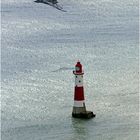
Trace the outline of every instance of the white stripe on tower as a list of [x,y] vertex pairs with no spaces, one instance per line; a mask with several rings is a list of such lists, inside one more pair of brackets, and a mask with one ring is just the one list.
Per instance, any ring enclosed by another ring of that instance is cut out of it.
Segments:
[[75,86],[79,87],[83,87],[83,75],[75,75]]
[[74,107],[84,107],[84,100],[82,101],[74,101]]

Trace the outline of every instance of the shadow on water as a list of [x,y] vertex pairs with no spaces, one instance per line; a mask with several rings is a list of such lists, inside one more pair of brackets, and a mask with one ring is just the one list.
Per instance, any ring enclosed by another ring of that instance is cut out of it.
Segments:
[[59,72],[69,70],[74,70],[74,68],[70,67],[72,68],[68,67],[64,67],[57,69],[53,71],[50,72]]

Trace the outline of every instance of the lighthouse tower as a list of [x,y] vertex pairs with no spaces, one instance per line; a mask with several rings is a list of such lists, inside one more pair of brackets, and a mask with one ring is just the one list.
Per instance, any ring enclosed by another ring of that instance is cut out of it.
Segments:
[[83,79],[84,71],[83,73],[81,62],[80,64],[79,60],[75,66],[75,71],[73,71],[73,73],[75,76],[75,82],[74,97],[74,104],[72,114],[73,117],[80,118],[90,118],[95,117],[95,113],[94,115],[93,112],[89,111],[86,111],[86,109],[84,95]]

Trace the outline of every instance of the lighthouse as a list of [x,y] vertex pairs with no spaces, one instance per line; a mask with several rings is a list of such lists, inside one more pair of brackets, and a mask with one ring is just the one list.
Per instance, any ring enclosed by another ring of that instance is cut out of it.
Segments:
[[74,69],[73,73],[75,76],[75,80],[74,95],[74,104],[72,114],[73,117],[78,118],[91,118],[95,117],[95,113],[94,115],[92,111],[88,111],[86,110],[85,101],[84,93],[83,78],[84,73],[82,67],[82,66],[79,60],[75,66],[75,71]]

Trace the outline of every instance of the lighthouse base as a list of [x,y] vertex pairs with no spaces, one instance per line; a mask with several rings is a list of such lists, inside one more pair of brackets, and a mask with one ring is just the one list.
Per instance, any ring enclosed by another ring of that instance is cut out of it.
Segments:
[[88,119],[93,118],[97,115],[95,114],[94,113],[90,111],[85,111],[87,112],[83,112],[76,114],[78,113],[72,113],[72,117],[77,118],[81,118]]

